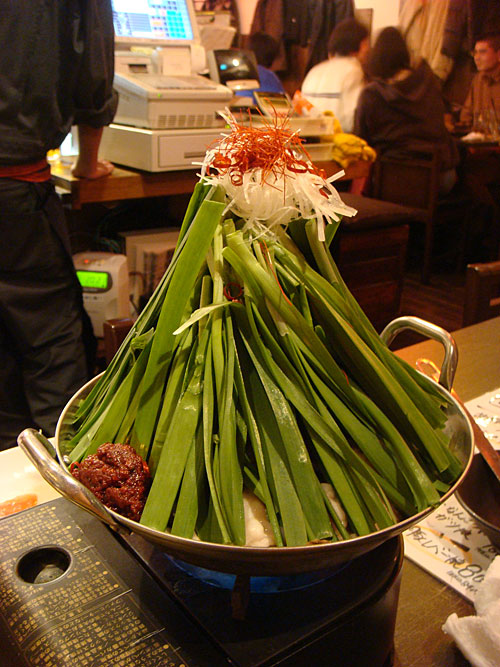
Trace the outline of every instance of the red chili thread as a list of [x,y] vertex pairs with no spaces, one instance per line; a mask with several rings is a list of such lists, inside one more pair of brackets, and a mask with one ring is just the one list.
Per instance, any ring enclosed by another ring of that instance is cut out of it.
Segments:
[[[222,174],[228,174],[233,185],[238,186],[243,183],[243,176],[247,171],[259,169],[262,175],[262,182],[267,183],[271,175],[275,178],[286,171],[299,174],[309,172],[317,175],[325,180],[325,171],[316,167],[312,162],[309,154],[303,144],[303,139],[286,127],[288,121],[287,117],[280,119],[276,113],[272,122],[267,119],[264,127],[245,126],[233,120],[231,125],[232,133],[225,137],[222,142],[218,142],[220,150],[216,151],[212,161],[206,170],[209,174],[212,167],[216,169]],[[299,148],[307,159],[299,158],[293,148]]]
[[277,275],[271,262],[269,255],[269,251],[265,242],[260,240],[260,245],[263,252],[264,258],[279,287],[280,290],[286,301],[293,307],[293,304],[288,297],[284,291],[281,285]]
[[[243,287],[239,283],[235,282],[229,282],[224,286],[223,291],[224,296],[230,301],[236,301],[241,302],[243,295]],[[235,288],[235,293],[233,293],[233,288]]]

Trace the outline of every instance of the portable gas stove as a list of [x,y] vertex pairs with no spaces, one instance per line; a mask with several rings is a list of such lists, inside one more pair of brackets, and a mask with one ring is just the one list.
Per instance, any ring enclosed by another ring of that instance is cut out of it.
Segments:
[[375,549],[333,570],[296,577],[236,579],[227,583],[227,575],[199,570],[176,561],[137,535],[122,539],[96,519],[62,497],[0,520],[0,623],[1,663],[3,667],[46,666],[203,667],[234,665],[239,667],[304,666],[377,666],[390,665],[403,553],[401,537],[392,538]]

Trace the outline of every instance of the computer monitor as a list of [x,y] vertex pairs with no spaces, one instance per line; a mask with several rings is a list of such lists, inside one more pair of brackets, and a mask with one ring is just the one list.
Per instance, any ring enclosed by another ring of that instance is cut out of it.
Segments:
[[112,0],[113,19],[115,34],[115,42],[118,47],[142,46],[155,48],[160,47],[178,45],[187,45],[199,43],[199,34],[192,0]]
[[209,69],[210,78],[215,81],[224,85],[234,90],[242,89],[247,90],[259,87],[258,65],[253,51],[242,49],[232,48],[228,49],[213,50],[207,52],[207,61]]

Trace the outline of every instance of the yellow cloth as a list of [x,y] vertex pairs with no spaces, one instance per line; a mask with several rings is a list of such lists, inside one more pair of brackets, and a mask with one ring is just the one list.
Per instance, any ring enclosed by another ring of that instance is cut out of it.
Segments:
[[374,149],[369,146],[365,140],[353,134],[341,132],[337,132],[334,134],[323,139],[333,144],[331,158],[345,169],[352,163],[361,160],[372,162],[376,160],[376,153]]

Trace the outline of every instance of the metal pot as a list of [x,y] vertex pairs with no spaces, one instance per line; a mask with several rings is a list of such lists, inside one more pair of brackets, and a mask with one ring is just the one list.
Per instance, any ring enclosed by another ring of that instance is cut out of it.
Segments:
[[[392,526],[368,535],[338,542],[294,547],[280,547],[264,548],[226,545],[203,542],[179,537],[150,528],[120,515],[104,506],[93,494],[70,474],[60,448],[60,443],[66,439],[73,415],[79,402],[87,395],[97,380],[99,375],[81,388],[68,403],[60,416],[55,435],[55,446],[41,434],[32,429],[25,429],[18,438],[18,443],[46,481],[65,497],[97,517],[118,533],[135,534],[156,545],[173,557],[191,564],[213,570],[241,575],[268,576],[293,574],[320,570],[335,567],[366,553],[420,521],[435,508],[430,507]],[[403,317],[392,321],[380,335],[388,345],[401,330],[410,329],[440,341],[446,350],[439,385],[425,376],[425,381],[436,384],[446,401],[447,428],[451,436],[451,447],[463,465],[462,474],[453,486],[442,498],[442,502],[454,492],[464,477],[471,463],[473,452],[473,435],[469,420],[459,403],[452,396],[450,391],[454,376],[458,357],[455,342],[446,331],[434,325],[414,317]]]

